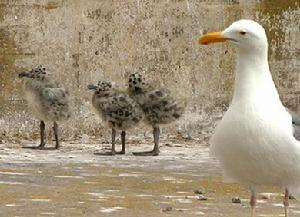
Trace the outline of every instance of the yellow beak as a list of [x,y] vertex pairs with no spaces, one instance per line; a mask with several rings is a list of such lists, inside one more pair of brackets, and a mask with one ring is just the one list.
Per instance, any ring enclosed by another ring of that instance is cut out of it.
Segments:
[[203,45],[207,45],[211,43],[224,42],[227,40],[222,34],[222,32],[212,32],[208,33],[202,36],[198,39],[198,43]]

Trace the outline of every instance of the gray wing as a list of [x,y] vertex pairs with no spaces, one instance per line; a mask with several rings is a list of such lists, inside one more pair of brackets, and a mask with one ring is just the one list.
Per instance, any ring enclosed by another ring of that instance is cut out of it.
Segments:
[[49,116],[52,116],[52,119],[57,120],[64,120],[68,119],[71,115],[70,105],[69,100],[69,95],[67,91],[63,88],[45,88],[41,93],[40,98],[41,96],[42,108],[44,113],[48,113]]
[[169,123],[179,118],[183,113],[184,109],[184,105],[183,105],[174,98],[171,94],[169,90],[164,89],[160,88],[162,89],[154,89],[145,93],[145,95],[144,99],[140,99],[141,104],[146,115],[149,120],[154,123]]
[[296,113],[289,110],[289,112],[292,117],[292,123],[295,125],[300,126],[300,116],[296,114]]
[[118,94],[113,94],[108,97],[99,98],[96,103],[98,109],[102,111],[102,116],[106,122],[107,121],[112,127],[125,128],[123,129],[128,128],[136,124],[143,119],[143,113],[141,109],[137,103],[128,96],[124,94],[122,94],[116,93]]
[[109,105],[106,106],[105,110],[105,114],[116,119],[120,121],[125,121],[131,118],[136,117],[141,120],[141,117],[140,117],[142,113],[141,109],[139,109],[137,104],[128,96],[124,94],[118,94],[111,97]]
[[69,96],[68,91],[65,90],[65,88],[45,88],[43,89],[41,97],[46,101],[50,103],[48,104],[56,104],[63,105],[68,104],[69,100],[68,99]]
[[300,116],[296,114],[296,113],[292,111],[287,108],[286,109],[291,116],[292,117],[292,121],[294,133],[294,135],[297,140],[300,140]]

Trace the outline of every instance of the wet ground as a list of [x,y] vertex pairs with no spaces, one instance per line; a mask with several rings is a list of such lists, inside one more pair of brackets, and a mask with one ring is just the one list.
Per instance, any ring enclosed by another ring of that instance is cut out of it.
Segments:
[[[179,143],[162,141],[161,155],[157,157],[138,157],[130,155],[132,151],[151,149],[151,145],[130,144],[128,148],[128,153],[124,156],[98,156],[93,153],[110,146],[106,144],[102,145],[90,144],[64,144],[59,151],[44,151],[21,149],[22,145],[31,145],[23,140],[20,145],[1,145],[0,162],[0,216],[6,217],[60,216],[107,216],[140,217],[180,216],[239,217],[250,216],[248,202],[249,192],[245,189],[236,184],[225,184],[221,182],[221,173],[217,163],[208,158],[208,149],[205,145],[201,145],[196,141],[183,141]],[[257,211],[258,216],[283,216],[283,208],[281,204],[281,189],[262,188]],[[300,216],[300,203],[292,199],[290,217]],[[239,197],[242,203],[232,203],[232,197]]]

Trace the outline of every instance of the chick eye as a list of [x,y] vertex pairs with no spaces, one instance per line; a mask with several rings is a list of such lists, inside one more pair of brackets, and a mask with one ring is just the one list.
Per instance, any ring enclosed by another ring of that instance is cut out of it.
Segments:
[[245,35],[247,33],[245,31],[241,31],[239,32],[241,35]]

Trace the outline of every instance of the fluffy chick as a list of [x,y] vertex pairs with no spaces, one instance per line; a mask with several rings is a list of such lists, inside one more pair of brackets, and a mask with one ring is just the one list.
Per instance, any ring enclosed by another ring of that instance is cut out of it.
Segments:
[[153,127],[154,147],[152,151],[133,153],[134,155],[149,156],[155,156],[159,155],[159,144],[160,126],[162,125],[169,124],[180,118],[184,112],[185,106],[185,102],[177,101],[172,95],[169,90],[159,87],[157,88],[147,83],[142,75],[138,73],[134,73],[129,76],[129,93],[132,98],[141,106],[145,115],[146,124],[147,123]]
[[[94,91],[92,101],[93,107],[106,125],[112,129],[112,150],[108,153],[103,153],[106,155],[125,154],[125,141],[126,131],[131,128],[137,125],[144,117],[143,111],[139,105],[130,97],[126,93],[116,89],[112,87],[112,83],[104,81],[99,81],[97,85],[89,84],[87,88]],[[115,145],[116,130],[121,130],[122,149],[120,152],[116,152]]]
[[54,149],[58,149],[60,145],[58,135],[58,121],[64,121],[69,119],[71,115],[70,109],[70,105],[69,94],[67,90],[58,83],[52,80],[47,73],[45,68],[41,65],[35,67],[30,70],[19,73],[19,77],[23,79],[23,90],[30,109],[33,113],[40,121],[40,142],[39,146],[29,147],[25,148],[45,149],[45,122],[53,122],[53,128],[55,139],[56,144]]

